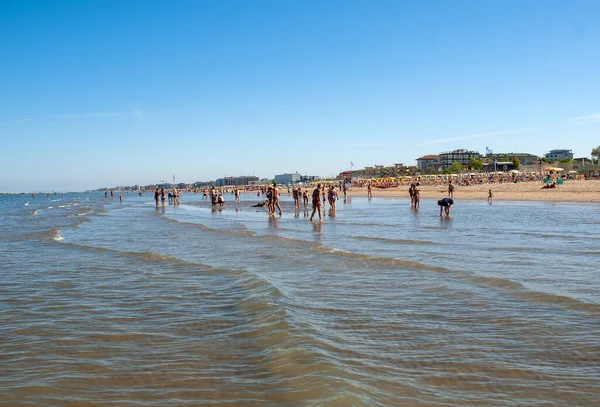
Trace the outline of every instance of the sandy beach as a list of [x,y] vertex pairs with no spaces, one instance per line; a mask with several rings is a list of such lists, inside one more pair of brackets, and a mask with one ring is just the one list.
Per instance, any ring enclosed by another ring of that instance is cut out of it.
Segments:
[[[488,196],[488,190],[492,189],[494,200],[550,201],[565,202],[600,202],[600,180],[572,180],[558,186],[554,189],[542,189],[543,184],[539,182],[507,183],[497,184],[484,184],[465,186],[455,185],[454,199],[474,199],[486,200]],[[447,185],[420,185],[421,198],[431,198],[440,199],[447,196]],[[396,188],[383,189],[377,188],[372,189],[373,196],[382,197],[408,197],[408,191],[409,185],[401,185]],[[356,187],[348,189],[348,196],[367,196],[367,187],[357,188]]]

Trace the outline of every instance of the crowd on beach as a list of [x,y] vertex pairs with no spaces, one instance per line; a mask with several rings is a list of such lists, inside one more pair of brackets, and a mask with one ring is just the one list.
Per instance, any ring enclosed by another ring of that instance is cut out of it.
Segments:
[[429,176],[422,176],[398,178],[383,178],[372,180],[363,180],[353,181],[353,187],[362,187],[370,184],[378,188],[389,188],[412,184],[417,182],[422,185],[444,185],[450,181],[453,181],[455,185],[464,186],[488,184],[499,184],[514,183],[549,182],[563,180],[586,180],[595,178],[586,174],[582,175],[551,173],[542,173],[530,174],[514,172],[500,172],[496,173],[474,173],[470,174],[449,176],[445,175]]
[[[379,190],[378,194],[384,194],[388,188],[398,188],[401,192],[406,185],[412,208],[419,209],[423,186],[425,189],[427,198],[434,198],[436,194],[446,191],[448,195],[437,201],[440,211],[440,217],[444,213],[449,216],[453,205],[455,188],[459,185],[468,198],[485,199],[481,185],[486,185],[487,193],[487,202],[491,205],[494,201],[494,194],[491,188],[487,189],[487,185],[496,185],[502,199],[506,199],[506,192],[499,184],[512,188],[522,188],[513,184],[530,184],[543,182],[542,190],[557,190],[566,181],[586,181],[591,180],[586,176],[558,176],[558,174],[535,174],[528,175],[512,173],[473,176],[447,177],[436,176],[404,178],[383,183],[376,180],[361,180],[349,182],[347,180],[283,186],[275,183],[271,185],[227,186],[185,190],[156,188],[154,198],[157,206],[166,202],[178,206],[182,192],[193,193],[202,193],[202,200],[208,200],[216,211],[225,205],[225,194],[232,194],[236,202],[240,202],[241,193],[255,193],[260,200],[249,207],[265,208],[269,217],[283,214],[280,201],[281,194],[286,188],[293,201],[293,206],[297,216],[301,208],[308,218],[308,212],[312,207],[311,222],[317,215],[320,221],[325,216],[328,203],[330,216],[335,216],[336,204],[341,195],[346,200],[350,188],[354,189],[353,196],[364,194],[370,199],[375,189]],[[104,197],[114,197],[114,190],[107,190]],[[585,191],[573,191],[577,193],[590,193],[589,185]],[[480,195],[469,195],[472,188],[477,188],[472,192]],[[119,200],[123,201],[122,195],[119,191]],[[388,191],[393,193],[397,189],[392,189]],[[530,193],[531,187],[526,187]],[[592,197],[589,201],[597,200]]]
[[[318,183],[311,192],[308,188],[303,190],[301,186],[288,186],[287,191],[293,198],[294,209],[298,212],[302,208],[308,213],[309,200],[312,205],[312,213],[309,218],[311,222],[317,215],[320,222],[329,203],[329,216],[335,216],[336,204],[341,193],[346,201],[349,186],[344,182],[338,182],[327,185],[323,183]],[[277,183],[271,184],[273,185],[248,188],[249,187],[212,187],[192,191],[195,193],[202,192],[202,200],[208,200],[214,209],[223,207],[225,203],[224,194],[229,193],[235,196],[235,201],[239,203],[242,191],[248,192],[255,191],[258,198],[266,198],[249,207],[265,207],[269,217],[283,214],[280,202],[281,191]],[[177,207],[182,192],[175,188],[171,191],[167,191],[163,188],[156,188],[154,195],[157,208],[161,203],[164,207],[166,200]],[[448,186],[448,197],[438,201],[441,217],[443,209],[449,217],[451,208],[454,203],[453,198],[454,185],[450,179]],[[417,209],[420,205],[420,182],[411,183],[408,191],[411,201],[411,207]],[[372,199],[372,184],[367,182],[367,198]],[[114,191],[110,191],[112,197]],[[107,196],[108,190],[104,195]]]

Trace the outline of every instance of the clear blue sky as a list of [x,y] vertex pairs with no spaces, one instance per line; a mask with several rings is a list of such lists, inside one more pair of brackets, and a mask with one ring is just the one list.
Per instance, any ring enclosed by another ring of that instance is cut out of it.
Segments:
[[578,156],[588,156],[600,139],[600,1],[480,1],[286,1],[201,0],[191,1],[0,1],[0,136],[1,142],[0,191],[54,190],[80,190],[119,185],[144,184],[175,178],[179,182],[209,180],[228,175],[256,174],[262,178],[285,172],[327,176],[349,168],[350,160],[358,168],[374,164],[413,163],[420,156],[460,148],[541,154],[551,149],[570,148]]

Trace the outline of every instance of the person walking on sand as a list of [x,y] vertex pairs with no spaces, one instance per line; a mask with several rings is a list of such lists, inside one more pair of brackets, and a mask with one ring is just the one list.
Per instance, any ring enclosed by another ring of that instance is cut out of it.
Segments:
[[454,203],[453,199],[451,198],[443,198],[442,200],[438,200],[437,202],[440,207],[440,211],[439,216],[442,216],[442,210],[446,211],[445,212],[446,216],[450,216],[451,207]]
[[312,195],[312,201],[313,211],[310,217],[310,221],[312,221],[315,214],[318,210],[319,221],[322,221],[321,212],[321,203],[320,199],[321,191],[321,184],[318,184],[316,188],[313,190]]
[[452,180],[449,180],[448,189],[448,196],[449,198],[453,198],[454,187],[454,183],[453,185]]

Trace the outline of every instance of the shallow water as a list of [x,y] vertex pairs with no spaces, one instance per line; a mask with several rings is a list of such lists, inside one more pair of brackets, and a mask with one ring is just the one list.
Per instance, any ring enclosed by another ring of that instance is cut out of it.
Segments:
[[258,199],[249,193],[239,205],[228,201],[222,210],[213,211],[200,195],[184,194],[180,206],[155,207],[151,197],[125,196],[124,203],[91,194],[49,196],[0,196],[0,405],[230,406],[592,406],[600,399],[600,283],[597,277],[600,241],[599,204],[532,203],[457,201],[450,218],[439,217],[436,202],[423,200],[419,211],[411,210],[407,199],[355,198],[339,202],[335,217],[325,216],[322,224],[309,222],[304,210],[294,213],[290,198],[283,196],[284,216],[269,219],[263,209],[248,207]]

